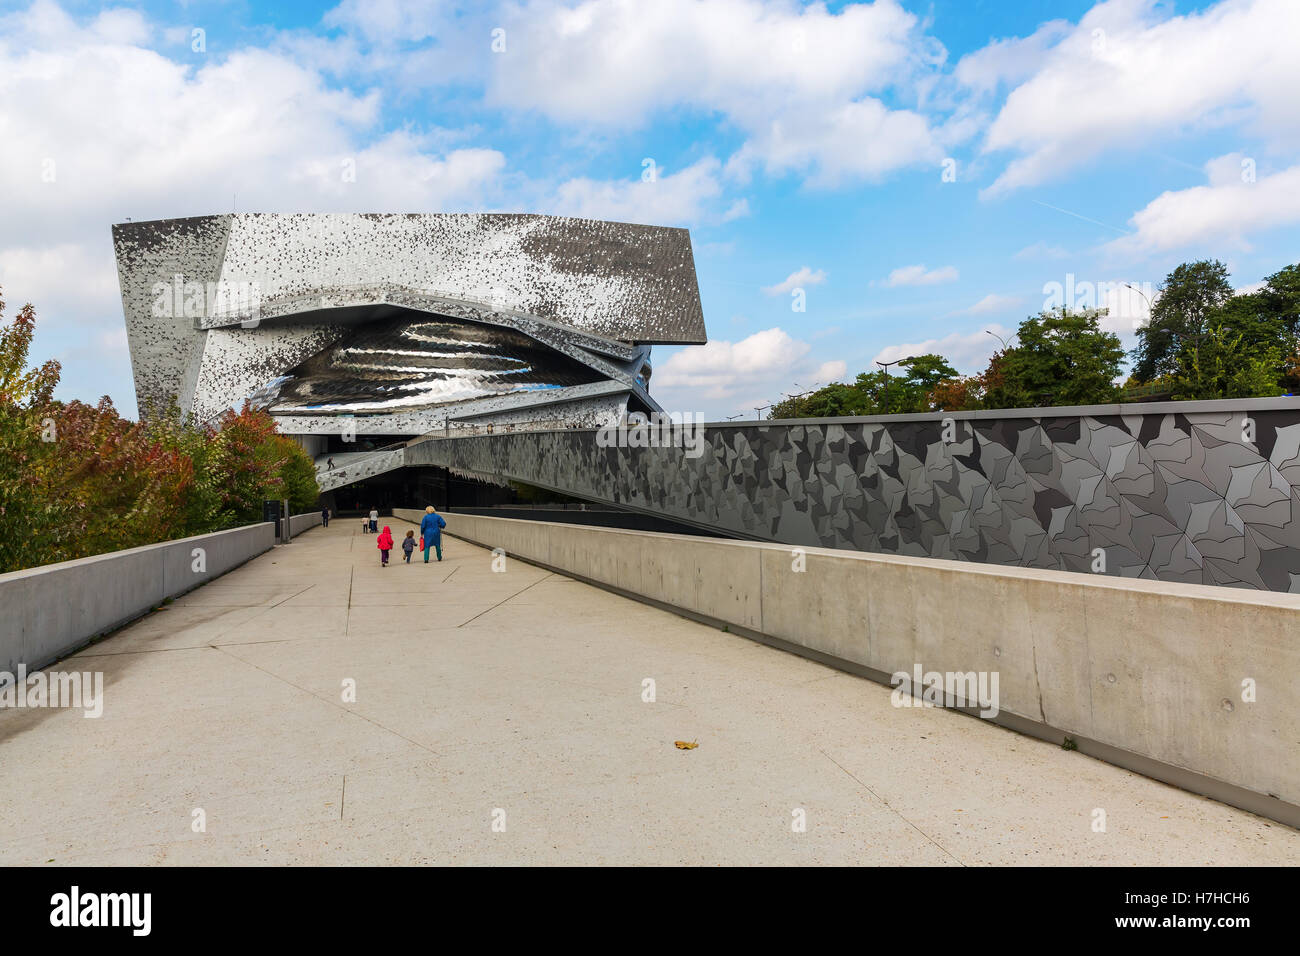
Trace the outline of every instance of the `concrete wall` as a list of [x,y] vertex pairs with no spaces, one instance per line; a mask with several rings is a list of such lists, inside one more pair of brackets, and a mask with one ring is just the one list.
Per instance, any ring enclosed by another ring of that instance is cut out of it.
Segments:
[[637,447],[636,434],[613,435],[615,446],[582,429],[424,439],[406,447],[406,466],[439,465],[458,473],[506,478],[748,539],[795,545],[1092,573],[1100,552],[1107,575],[1300,593],[1300,398],[1267,398],[833,419],[709,424],[685,446]]
[[317,511],[291,516],[289,520],[290,532],[290,540],[309,529],[323,524],[321,513],[318,509]]
[[[95,638],[150,611],[166,598],[177,596],[219,576],[273,547],[276,527],[271,523],[261,523],[230,530],[94,556],[0,575],[0,608],[4,609],[0,629],[0,670],[14,673],[19,662],[31,670],[60,659]],[[195,550],[204,551],[204,571],[195,571]]]
[[[899,670],[998,672],[1002,724],[1060,743],[1066,735],[1075,738],[1081,751],[1300,827],[1300,595],[813,548],[805,550],[806,571],[795,571],[793,549],[778,545],[451,514],[447,533],[680,611],[883,682]],[[1242,702],[1242,682],[1256,681],[1257,702]],[[421,511],[394,510],[395,517],[417,521]]]

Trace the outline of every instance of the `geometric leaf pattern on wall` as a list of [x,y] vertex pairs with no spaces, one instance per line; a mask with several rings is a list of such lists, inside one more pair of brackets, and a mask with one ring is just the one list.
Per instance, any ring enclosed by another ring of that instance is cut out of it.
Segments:
[[469,473],[515,479],[729,533],[785,543],[1094,573],[1100,548],[1106,574],[1292,592],[1300,590],[1300,409],[1247,406],[1255,441],[1243,440],[1243,417],[1231,402],[1207,403],[1166,403],[1129,414],[1059,414],[998,418],[952,417],[946,442],[942,415],[907,421],[781,422],[708,428],[704,456],[689,459],[681,448],[598,448],[592,431],[514,433],[427,441],[407,448],[407,464],[439,464]]

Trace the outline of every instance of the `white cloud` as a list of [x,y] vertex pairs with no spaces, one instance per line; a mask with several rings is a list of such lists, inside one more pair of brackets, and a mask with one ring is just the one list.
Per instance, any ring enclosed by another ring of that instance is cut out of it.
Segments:
[[780,327],[774,327],[753,334],[735,343],[723,340],[713,340],[704,345],[685,349],[673,354],[662,367],[654,369],[655,386],[679,386],[704,387],[712,390],[727,389],[746,379],[766,377],[789,367],[795,361],[806,355],[810,348],[809,344],[794,339]]
[[728,168],[743,177],[756,165],[775,173],[799,171],[826,185],[849,177],[876,178],[900,167],[933,161],[943,155],[925,117],[911,110],[888,108],[878,96],[889,88],[909,88],[944,58],[941,46],[923,34],[919,20],[894,0],[854,4],[832,13],[821,2],[804,7],[758,0],[657,0],[653,5],[620,0],[589,0],[575,7],[552,0],[528,0],[506,9],[502,21],[509,53],[488,58],[488,101],[494,105],[539,112],[559,122],[632,128],[659,112],[682,107],[708,114],[721,113],[748,137]]
[[[237,50],[223,59],[194,56],[195,66],[182,66],[146,48],[104,36],[96,25],[82,29],[69,22],[52,30],[49,4],[6,18],[0,31],[9,38],[0,47],[0,121],[9,147],[0,152],[0,179],[14,186],[0,230],[0,247],[16,241],[67,240],[70,227],[106,241],[106,224],[126,218],[185,215],[228,210],[235,195],[240,209],[373,211],[478,207],[496,192],[504,157],[494,150],[472,149],[432,154],[418,132],[398,132],[366,144],[380,113],[378,93],[359,95],[329,88],[319,74],[275,53],[256,49]],[[355,163],[355,182],[344,181],[344,163]]]
[[820,284],[824,282],[827,275],[825,271],[820,269],[814,271],[806,264],[776,285],[762,287],[761,291],[768,296],[775,296],[788,293],[797,288]]
[[[101,325],[104,317],[97,312],[107,303],[116,307],[119,292],[115,262],[107,242],[99,244],[70,242],[43,246],[18,246],[0,250],[0,287],[3,299],[12,307],[31,302],[36,308],[39,329],[43,331],[73,327],[86,322]],[[119,321],[116,326],[124,331],[124,325]]]
[[[0,274],[8,301],[32,299],[39,317],[37,353],[66,359],[61,396],[94,399],[110,386],[129,412],[128,370],[120,363],[110,381],[86,343],[98,332],[117,332],[122,323],[109,231],[112,222],[218,213],[232,208],[274,211],[394,211],[484,208],[501,195],[506,159],[496,149],[440,149],[442,139],[411,128],[376,137],[381,94],[333,89],[319,72],[284,53],[252,47],[220,55],[185,52],[185,62],[172,61],[144,45],[162,34],[137,11],[109,11],[88,22],[72,20],[57,4],[43,1],[0,18],[0,179],[7,187],[0,222]],[[346,168],[355,168],[355,182],[345,181]]]
[[[1293,148],[1300,140],[1300,112],[1294,108],[1294,90],[1300,87],[1300,58],[1286,39],[1300,35],[1300,5],[1291,0],[1223,0],[1205,10],[1162,19],[1154,0],[1111,0],[1095,5],[1068,33],[1044,35],[1017,52],[1022,67],[1034,69],[1033,75],[1011,92],[986,134],[984,152],[1007,150],[1017,155],[982,196],[994,196],[1057,178],[1110,149],[1132,149],[1182,133],[1218,128],[1242,128],[1253,131],[1277,148]],[[958,76],[978,90],[1017,73],[1008,48],[1002,58],[980,51],[959,63]]]
[[327,26],[343,28],[359,32],[369,40],[414,42],[435,37],[447,27],[453,13],[452,4],[443,0],[346,0],[325,14],[323,21]]
[[1042,24],[1030,37],[994,40],[980,50],[962,57],[954,69],[954,77],[962,85],[978,93],[992,93],[1007,85],[1016,86],[1039,71],[1047,61],[1052,48],[1071,30],[1071,24],[1061,19]]
[[828,384],[833,382],[842,381],[847,371],[847,363],[842,360],[833,360],[822,363],[814,372],[814,378],[817,383],[824,383]]
[[998,324],[992,324],[977,331],[966,333],[953,333],[943,337],[923,340],[918,342],[889,346],[883,349],[873,358],[873,362],[892,362],[911,356],[934,353],[945,357],[954,368],[965,374],[972,374],[983,370],[993,352],[1000,347],[999,339],[987,333],[991,332],[1008,341],[1013,331]]
[[729,222],[739,218],[744,218],[751,214],[747,198],[742,198],[732,202],[722,216],[721,222]]
[[1163,193],[1131,218],[1134,233],[1106,244],[1107,251],[1123,256],[1146,255],[1203,243],[1234,244],[1241,248],[1249,248],[1247,238],[1250,233],[1300,222],[1300,164],[1249,183],[1243,181],[1243,157],[1239,154],[1229,154],[1206,163],[1208,185]]
[[660,168],[654,180],[596,180],[585,178],[571,179],[559,185],[540,205],[538,211],[584,218],[606,219],[655,225],[686,225],[703,221],[724,222],[747,213],[749,207],[741,200],[733,203],[723,211],[718,204],[722,198],[721,165],[717,158],[707,157],[677,172],[666,173]]
[[662,0],[651,5],[622,0],[590,0],[576,7],[550,0],[530,0],[504,12],[510,54],[496,58],[491,93],[503,105],[538,109],[557,119],[635,126],[655,110],[682,104],[743,116],[770,115],[771,107],[790,101],[850,100],[861,91],[894,83],[898,71],[912,67],[918,56],[915,18],[893,0],[853,5],[836,14],[817,4],[803,9],[753,0]]
[[739,411],[751,419],[755,410],[780,400],[782,396],[843,379],[847,370],[847,363],[838,359],[818,361],[812,356],[810,344],[794,338],[781,328],[772,327],[737,341],[714,340],[705,345],[684,347],[671,353],[654,371],[652,386],[657,399],[669,410],[696,410],[719,420]]
[[811,185],[830,188],[851,179],[877,180],[896,169],[922,163],[937,164],[943,157],[943,149],[922,114],[906,110],[890,110],[877,100],[869,98],[832,108],[790,111],[753,130],[751,139],[730,160],[727,168],[743,182],[756,164],[772,173],[807,172]]
[[1014,308],[1022,303],[1023,299],[1017,296],[993,294],[991,293],[969,307],[952,314],[958,315],[962,314],[977,315],[1004,312]]
[[919,264],[893,269],[883,284],[889,287],[916,286],[926,286],[955,281],[959,278],[958,270],[952,266],[946,266],[927,271],[924,265]]
[[1048,244],[1040,241],[1024,248],[1015,253],[1012,257],[1015,260],[1025,261],[1042,260],[1056,260],[1069,258],[1070,253],[1061,247]]

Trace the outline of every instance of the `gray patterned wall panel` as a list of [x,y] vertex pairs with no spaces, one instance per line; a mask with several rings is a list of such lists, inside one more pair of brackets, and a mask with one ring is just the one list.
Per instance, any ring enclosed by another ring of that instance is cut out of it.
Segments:
[[1093,573],[1094,549],[1104,549],[1105,574],[1282,591],[1300,591],[1300,403],[1291,398],[1060,410],[952,416],[951,441],[945,441],[943,416],[707,426],[703,457],[689,458],[681,448],[598,448],[593,431],[519,433],[423,441],[407,448],[407,465],[438,464],[467,473],[512,478],[726,532],[786,543],[1077,571]]

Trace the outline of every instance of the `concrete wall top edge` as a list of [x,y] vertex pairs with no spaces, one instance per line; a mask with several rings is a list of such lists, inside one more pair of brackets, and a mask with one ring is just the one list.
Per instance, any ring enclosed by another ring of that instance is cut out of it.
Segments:
[[70,570],[132,554],[147,552],[202,539],[207,539],[240,533],[262,526],[274,529],[274,523],[266,522],[255,523],[234,528],[177,539],[75,559],[0,574],[0,585],[47,573]]
[[940,412],[898,415],[859,416],[853,417],[757,420],[739,420],[707,423],[709,427],[737,427],[759,425],[795,425],[856,424],[908,422],[934,422],[949,418],[960,420],[981,420],[1013,418],[1088,417],[1124,416],[1162,414],[1199,414],[1300,409],[1300,397],[1267,397],[1261,398],[1102,404],[1102,405]]
[[[773,426],[778,427],[906,423],[911,422],[941,422],[946,419],[980,421],[1019,418],[1100,417],[1178,414],[1185,415],[1279,411],[1300,411],[1300,397],[1261,398],[1058,407],[920,413],[916,414],[792,419],[710,421],[702,423],[703,427],[714,429]],[[575,431],[563,428],[526,429],[539,434]],[[459,437],[431,435],[428,438]]]
[[[799,547],[806,555],[830,557],[867,564],[909,565],[961,574],[1027,581],[1039,581],[1084,588],[1123,590],[1224,603],[1260,605],[1300,611],[1300,594],[1085,573],[870,552],[813,547]],[[693,543],[699,546],[722,546],[761,550],[789,554],[795,546],[767,542],[720,538],[711,539],[694,536],[528,520],[526,524],[571,532],[578,530],[612,536],[621,535],[637,539],[666,539]],[[483,515],[465,515],[475,521],[519,524],[522,519],[500,518]],[[443,512],[448,522],[447,533],[455,535],[456,511]]]

